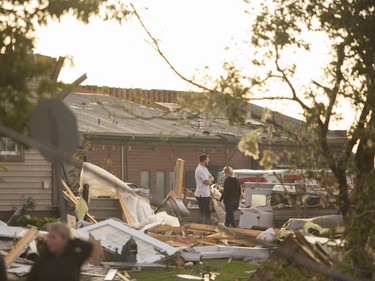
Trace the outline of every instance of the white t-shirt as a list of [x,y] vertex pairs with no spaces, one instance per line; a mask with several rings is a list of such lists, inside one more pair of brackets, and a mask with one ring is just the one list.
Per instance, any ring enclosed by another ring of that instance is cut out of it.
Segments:
[[203,183],[203,181],[204,181],[210,178],[211,174],[209,172],[207,168],[199,164],[196,169],[195,172],[196,187],[195,196],[198,197],[210,197],[210,186]]

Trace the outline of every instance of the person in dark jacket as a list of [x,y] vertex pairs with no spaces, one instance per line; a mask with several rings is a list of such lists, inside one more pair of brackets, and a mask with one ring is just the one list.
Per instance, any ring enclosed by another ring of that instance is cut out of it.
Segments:
[[7,281],[7,274],[5,265],[4,260],[2,256],[0,256],[0,281]]
[[77,239],[72,240],[70,230],[66,225],[58,223],[53,223],[48,228],[47,250],[41,254],[39,258],[37,259],[28,276],[28,281],[80,281],[80,271],[81,267],[91,254],[93,246],[88,242]]
[[241,195],[241,188],[240,181],[234,177],[234,173],[232,167],[226,166],[223,170],[224,174],[226,178],[224,182],[224,190],[220,199],[220,202],[224,200],[226,215],[225,226],[237,227],[234,216],[234,212],[238,209]]

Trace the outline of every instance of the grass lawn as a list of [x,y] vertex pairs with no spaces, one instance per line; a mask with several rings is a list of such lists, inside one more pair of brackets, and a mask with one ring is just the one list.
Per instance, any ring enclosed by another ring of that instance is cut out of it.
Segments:
[[[226,259],[220,259],[216,260],[207,260],[203,262],[204,267],[209,267],[212,272],[217,272],[222,274],[215,279],[218,281],[247,280],[250,274],[245,272],[249,271],[254,270],[257,266],[248,262],[240,261],[231,261],[229,264]],[[176,277],[177,274],[199,275],[202,265],[195,265],[189,269],[184,268],[155,270],[156,269],[141,271],[143,272],[129,272],[131,279],[135,279],[138,281],[174,281],[179,280],[183,281],[184,279]],[[80,280],[85,281],[91,280],[90,278],[85,277]],[[18,280],[19,281],[25,281],[26,277]]]
[[[246,278],[242,280],[246,280],[250,274],[245,272],[253,270],[258,266],[247,262],[241,261],[233,261],[228,263],[226,259],[220,259],[216,260],[207,260],[203,262],[204,265],[210,267],[212,272],[217,272],[222,274],[215,279],[221,281],[232,281],[236,278]],[[130,273],[131,278],[140,281],[167,281],[184,280],[184,279],[176,277],[177,274],[182,274],[199,275],[200,271],[200,265],[196,265],[190,269],[185,269],[155,270],[149,270],[147,271]]]

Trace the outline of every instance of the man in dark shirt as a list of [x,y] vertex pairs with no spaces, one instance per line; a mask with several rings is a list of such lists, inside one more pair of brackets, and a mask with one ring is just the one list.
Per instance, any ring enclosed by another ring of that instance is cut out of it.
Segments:
[[234,173],[231,167],[226,166],[223,170],[226,178],[224,182],[224,190],[222,195],[220,201],[224,201],[225,206],[226,216],[225,224],[228,228],[230,226],[232,227],[237,227],[234,216],[234,212],[238,209],[241,195],[241,187],[240,183],[238,179],[234,177]]

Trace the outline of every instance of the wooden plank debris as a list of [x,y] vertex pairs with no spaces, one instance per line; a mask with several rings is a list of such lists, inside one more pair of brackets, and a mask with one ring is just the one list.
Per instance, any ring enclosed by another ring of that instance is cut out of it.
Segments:
[[132,215],[131,214],[123,199],[122,195],[118,190],[117,193],[118,198],[122,211],[124,218],[124,220],[128,223],[126,224],[132,225],[133,223]]
[[252,247],[261,244],[265,246],[273,246],[273,243],[257,240],[256,237],[262,232],[258,230],[248,229],[228,228],[222,225],[218,227],[213,225],[200,224],[196,223],[191,223],[187,225],[179,227],[175,227],[164,225],[160,225],[147,229],[146,233],[151,236],[159,240],[167,243],[175,247],[181,247],[184,245],[197,245],[201,244],[208,245],[226,245]]
[[117,269],[110,269],[104,279],[105,281],[109,281],[114,279],[118,271]]
[[5,257],[4,260],[6,268],[7,267],[9,267],[23,251],[33,239],[37,236],[38,232],[38,230],[36,227],[32,227],[20,240],[18,240],[14,247],[13,247]]
[[69,85],[61,90],[57,93],[57,98],[62,100],[78,86],[84,81],[88,78],[87,77],[86,73],[85,73],[78,78]]
[[113,269],[120,269],[139,268],[159,269],[171,268],[172,269],[176,267],[163,264],[155,263],[143,263],[119,262],[103,262],[102,265],[107,266]]
[[[300,232],[296,231],[295,234],[295,238],[291,235],[286,238],[279,246],[274,253],[270,256],[269,261],[273,262],[277,262],[281,259],[285,259],[291,262],[306,268],[312,271],[318,272],[330,278],[331,279],[343,281],[359,281],[361,280],[353,276],[346,275],[326,265],[331,263],[328,256],[322,257],[321,253],[317,254],[317,250],[312,246]],[[254,274],[262,274],[261,270]]]
[[186,228],[190,230],[199,230],[207,232],[216,232],[216,226],[212,225],[202,224],[195,223],[191,223],[187,225]]
[[131,280],[129,275],[125,272],[125,274],[123,274],[119,272],[117,272],[117,278],[118,276],[121,280],[125,281],[129,281]]
[[14,212],[9,219],[8,218],[7,224],[10,224],[15,216],[18,216],[23,207],[23,205],[20,205]]
[[77,201],[75,196],[74,194],[65,182],[66,181],[62,180],[62,186],[64,191],[68,194],[70,198],[74,198],[74,201]]
[[169,244],[175,247],[181,247],[190,245],[203,244],[210,244],[214,245],[223,244],[228,245],[226,244],[234,245],[252,247],[256,246],[256,244],[246,239],[235,238],[225,237],[198,237],[191,235],[187,236],[173,235],[161,234],[147,233],[152,237]]
[[175,173],[174,182],[174,190],[177,195],[177,196],[181,197],[183,190],[183,181],[184,169],[184,165],[185,161],[181,159],[178,158],[176,161]]
[[158,225],[151,228],[147,229],[146,233],[163,233],[170,232],[177,233],[181,233],[185,231],[185,227],[183,226],[178,227],[174,227],[169,225]]

